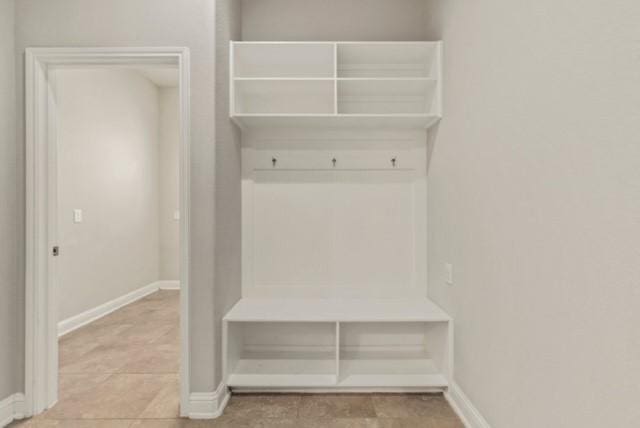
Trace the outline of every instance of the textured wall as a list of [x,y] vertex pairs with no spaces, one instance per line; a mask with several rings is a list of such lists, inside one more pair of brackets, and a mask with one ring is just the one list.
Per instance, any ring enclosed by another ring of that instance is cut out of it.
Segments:
[[[494,428],[522,428],[629,427],[638,425],[640,388],[640,70],[640,3],[633,0],[564,0],[512,1],[431,0],[435,36],[440,26],[445,44],[445,112],[431,155],[429,173],[429,288],[431,297],[446,307],[456,321],[455,379]],[[454,263],[454,286],[444,285],[444,263]]]
[[[23,87],[23,56],[25,48],[31,46],[185,46],[190,48],[191,56],[191,233],[190,299],[191,311],[191,391],[214,391],[214,310],[214,230],[215,218],[214,203],[215,181],[215,104],[215,0],[140,0],[133,2],[129,0],[22,0],[16,3],[16,46],[19,57],[17,63],[18,87]],[[17,230],[24,231],[24,148],[24,139],[17,140],[19,168],[9,176],[11,181],[19,183],[20,188],[18,204],[19,208]],[[23,123],[24,97],[20,91],[17,106],[19,135],[24,135]],[[23,266],[24,234],[19,234],[19,266]],[[22,324],[24,302],[22,296],[12,303],[21,310],[17,318]],[[20,325],[18,337],[22,340],[24,327]],[[19,273],[19,284],[23,283],[24,271]],[[14,372],[21,373],[22,367],[16,367]]]
[[[159,90],[153,83],[135,71],[116,69],[62,69],[55,72],[57,111],[56,115],[58,187],[58,242],[61,247],[61,254],[57,261],[58,296],[73,296],[59,299],[59,321],[64,320],[117,298],[159,280],[160,239],[159,212],[160,189],[159,146]],[[73,209],[83,209],[83,223],[74,223]]]

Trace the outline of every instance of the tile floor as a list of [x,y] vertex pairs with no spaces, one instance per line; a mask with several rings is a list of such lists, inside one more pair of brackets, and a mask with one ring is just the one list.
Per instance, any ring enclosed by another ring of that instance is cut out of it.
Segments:
[[192,421],[179,418],[179,293],[175,291],[159,291],[67,335],[60,340],[60,386],[59,401],[54,407],[38,417],[13,423],[10,427],[113,428],[201,428],[318,428],[322,427],[351,428],[465,428],[440,394],[310,395],[288,394],[254,395],[237,395],[232,397],[222,417],[209,421]]

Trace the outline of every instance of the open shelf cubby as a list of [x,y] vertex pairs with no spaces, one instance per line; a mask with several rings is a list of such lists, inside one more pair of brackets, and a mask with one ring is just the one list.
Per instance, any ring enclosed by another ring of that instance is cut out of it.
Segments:
[[337,77],[344,78],[437,78],[439,73],[438,65],[439,48],[437,43],[423,42],[352,42],[350,43],[338,43],[337,48]]
[[371,299],[292,299],[288,300],[266,299],[241,299],[224,319],[224,335],[225,375],[227,386],[241,390],[263,390],[328,388],[342,390],[376,390],[397,389],[436,390],[448,387],[450,362],[451,330],[450,319],[442,310],[426,299]]
[[441,42],[231,42],[231,98],[230,117],[242,128],[270,128],[309,127],[352,128],[427,129],[441,118]]
[[434,114],[434,100],[437,81],[430,79],[410,79],[396,80],[359,79],[355,80],[338,80],[338,114],[377,114],[381,115],[408,114]]

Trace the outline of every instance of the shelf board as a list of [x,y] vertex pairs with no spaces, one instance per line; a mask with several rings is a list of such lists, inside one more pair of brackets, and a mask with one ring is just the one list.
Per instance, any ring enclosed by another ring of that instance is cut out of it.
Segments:
[[246,352],[238,362],[229,377],[227,384],[233,387],[311,387],[334,386],[337,380],[335,373],[335,352],[326,353],[312,352]]
[[401,356],[396,352],[349,351],[351,352],[342,352],[340,360],[340,372],[339,387],[445,387],[448,383],[446,378],[437,368],[433,361],[424,354],[414,353],[408,353]]
[[228,376],[227,386],[232,387],[259,388],[271,387],[280,388],[287,388],[324,387],[328,387],[335,386],[336,382],[336,375],[318,375],[302,374],[298,375],[284,374],[232,374]]
[[233,322],[445,322],[450,321],[450,317],[437,305],[426,298],[409,299],[266,299],[243,298],[228,312],[224,319]]
[[256,128],[361,128],[370,129],[426,129],[438,122],[440,117],[436,115],[424,114],[330,114],[323,115],[309,114],[273,114],[269,115],[259,114],[237,114],[231,117],[241,128],[249,129]]

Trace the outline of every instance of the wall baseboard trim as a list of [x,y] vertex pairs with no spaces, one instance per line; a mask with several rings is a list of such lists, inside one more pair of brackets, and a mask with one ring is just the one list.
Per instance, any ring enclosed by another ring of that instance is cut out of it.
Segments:
[[179,290],[180,288],[180,281],[178,280],[164,280],[160,281],[157,281],[158,286],[160,290]]
[[491,428],[489,424],[478,410],[462,390],[457,384],[453,381],[445,395],[445,397],[451,406],[458,415],[467,428]]
[[195,393],[191,393],[189,397],[189,411],[188,416],[192,419],[214,419],[222,415],[230,397],[230,394],[228,389],[224,383],[220,383],[215,392]]
[[58,337],[65,335],[89,323],[105,316],[112,312],[136,301],[152,293],[161,289],[165,290],[174,285],[173,282],[177,283],[179,289],[179,281],[156,281],[101,305],[59,322],[57,326],[58,333]]
[[23,393],[16,393],[0,401],[0,427],[4,427],[15,420],[24,418],[25,414],[25,398]]

